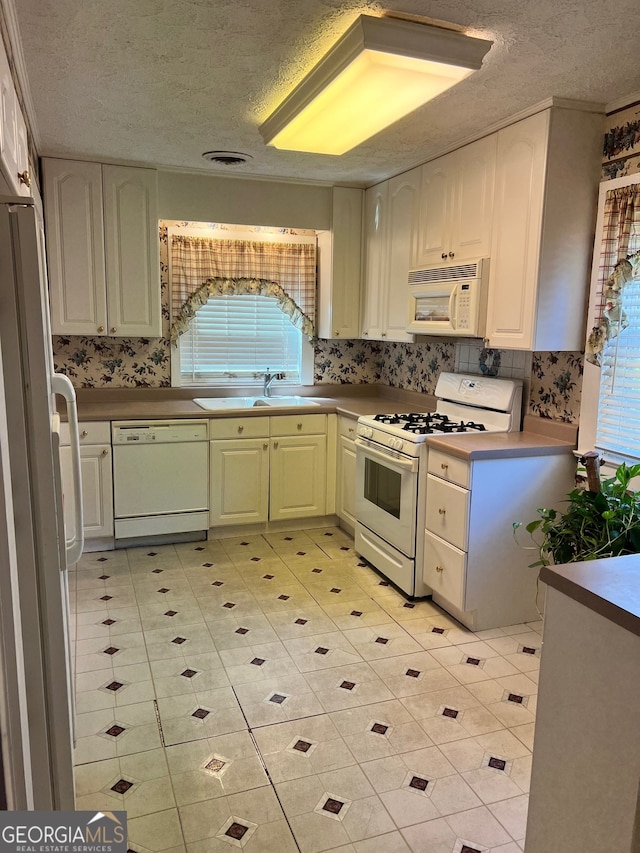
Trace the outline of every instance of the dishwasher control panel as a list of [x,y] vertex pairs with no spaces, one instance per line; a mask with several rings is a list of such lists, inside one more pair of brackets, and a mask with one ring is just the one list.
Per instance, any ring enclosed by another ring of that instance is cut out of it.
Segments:
[[187,421],[133,422],[113,422],[112,427],[112,445],[141,445],[203,441],[208,440],[208,422],[204,420]]

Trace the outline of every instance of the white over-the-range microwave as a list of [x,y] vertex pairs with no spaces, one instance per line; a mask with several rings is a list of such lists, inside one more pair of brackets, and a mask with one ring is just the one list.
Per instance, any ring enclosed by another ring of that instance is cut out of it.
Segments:
[[415,334],[483,337],[485,333],[489,264],[488,257],[473,261],[451,265],[440,265],[410,270],[408,278],[409,312],[407,331]]

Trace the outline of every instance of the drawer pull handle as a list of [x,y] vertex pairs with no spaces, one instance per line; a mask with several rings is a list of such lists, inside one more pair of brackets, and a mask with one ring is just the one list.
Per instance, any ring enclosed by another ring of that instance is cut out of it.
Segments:
[[263,442],[263,449],[266,450],[267,450],[269,445],[268,444],[266,441],[264,444]]
[[437,573],[441,573],[444,572],[444,567],[438,565],[438,566],[435,567],[435,569]]
[[353,427],[349,427],[351,428],[348,428],[349,433],[353,433],[354,432],[354,428]]
[[110,329],[110,333],[113,334],[115,334],[117,332],[117,328],[115,327],[111,327]]
[[20,184],[24,185],[28,188],[32,187],[31,186],[31,178],[28,170],[24,170],[23,172],[16,173],[19,180]]
[[446,513],[446,509],[441,507],[441,508],[438,509],[439,514],[441,515],[445,515]]
[[104,448],[106,449],[103,449],[102,454],[103,457],[108,455],[108,449]]
[[104,331],[104,327],[103,325],[99,325],[97,329],[98,333],[103,333]]
[[273,447],[274,445],[274,449],[278,449],[279,442],[277,441],[275,441]]
[[447,470],[449,466],[445,463],[441,463],[441,469],[443,470]]
[[300,430],[302,429],[303,425],[300,421],[298,424],[297,422],[297,429]]
[[88,431],[86,430],[82,430],[81,434],[81,438],[85,438],[88,434]]
[[239,425],[237,429],[238,434],[239,433],[242,433],[244,429],[244,426],[240,425]]

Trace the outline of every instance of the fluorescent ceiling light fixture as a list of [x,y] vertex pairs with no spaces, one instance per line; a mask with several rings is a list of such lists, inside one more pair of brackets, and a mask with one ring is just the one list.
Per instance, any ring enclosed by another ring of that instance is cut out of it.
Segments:
[[483,58],[492,45],[491,41],[466,36],[458,32],[430,25],[391,18],[379,18],[361,15],[340,39],[261,126],[260,132],[267,143],[279,149],[338,155],[346,152],[448,89],[481,67]]

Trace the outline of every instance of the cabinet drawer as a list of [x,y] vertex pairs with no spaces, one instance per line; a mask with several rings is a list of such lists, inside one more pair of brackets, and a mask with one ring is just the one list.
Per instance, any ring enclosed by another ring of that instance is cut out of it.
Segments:
[[269,437],[269,417],[260,417],[256,418],[252,417],[239,417],[237,418],[223,418],[213,419],[209,421],[209,439],[219,439]]
[[357,420],[344,416],[339,416],[339,434],[354,441],[356,436]]
[[460,610],[464,610],[466,565],[467,554],[426,530],[425,539],[423,578],[424,582],[431,588],[434,594],[440,595]]
[[426,528],[462,550],[466,550],[468,534],[468,518],[469,492],[465,489],[429,474],[427,480]]
[[428,455],[428,472],[450,482],[452,482],[467,488],[470,486],[470,465],[466,461],[441,452],[436,450],[430,449]]
[[326,433],[326,415],[284,415],[277,417],[271,417],[270,431],[271,436],[286,436],[301,435],[322,434]]
[[[80,422],[78,426],[79,428],[79,439],[80,445],[111,444],[111,437],[110,422]],[[61,446],[69,446],[70,442],[69,433],[69,426],[67,422],[60,423],[60,440]]]

